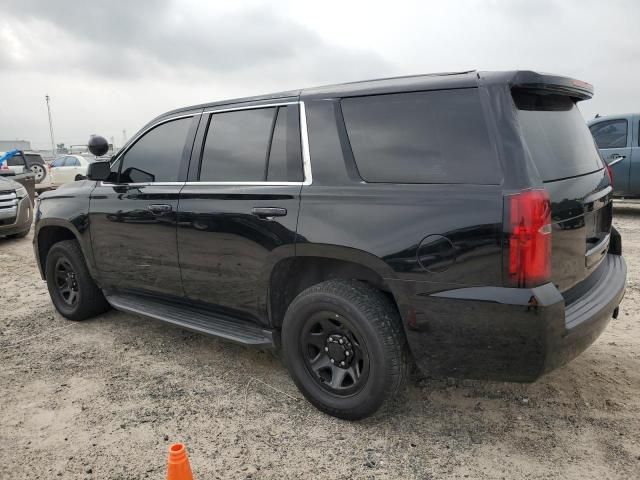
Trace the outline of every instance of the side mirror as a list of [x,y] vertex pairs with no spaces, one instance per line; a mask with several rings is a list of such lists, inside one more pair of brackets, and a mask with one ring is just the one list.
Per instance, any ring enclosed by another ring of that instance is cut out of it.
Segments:
[[88,180],[98,181],[102,181],[107,180],[111,173],[111,167],[110,162],[106,161],[96,161],[88,165],[87,176]]
[[88,148],[91,153],[97,157],[99,157],[106,154],[109,149],[109,145],[107,141],[103,136],[93,135],[89,140],[88,144]]

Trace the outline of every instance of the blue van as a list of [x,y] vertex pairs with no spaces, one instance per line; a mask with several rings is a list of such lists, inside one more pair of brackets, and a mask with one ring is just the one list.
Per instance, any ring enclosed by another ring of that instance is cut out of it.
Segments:
[[599,116],[588,122],[589,128],[594,138],[602,158],[609,167],[613,182],[615,196],[622,197],[640,197],[640,140],[639,136],[640,126],[640,113],[605,116]]

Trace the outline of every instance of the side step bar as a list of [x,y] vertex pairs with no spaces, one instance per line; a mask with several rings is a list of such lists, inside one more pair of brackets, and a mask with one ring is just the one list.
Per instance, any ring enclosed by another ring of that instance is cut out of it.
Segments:
[[250,323],[217,313],[204,310],[192,306],[175,304],[145,297],[125,294],[106,295],[107,300],[115,309],[130,313],[163,321],[191,331],[214,336],[240,344],[263,347],[275,347],[271,331]]

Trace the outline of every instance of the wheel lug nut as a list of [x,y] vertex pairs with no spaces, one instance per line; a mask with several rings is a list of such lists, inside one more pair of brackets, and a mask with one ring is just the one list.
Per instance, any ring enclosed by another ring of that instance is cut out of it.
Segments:
[[341,338],[339,341],[339,344],[343,344],[344,342],[343,338],[342,340]]
[[348,352],[347,350],[345,353],[346,356],[349,356],[350,354],[349,350]]
[[329,348],[327,347],[325,347],[324,350],[326,352],[328,352]]
[[329,361],[333,364],[336,362],[334,361],[336,360],[332,359]]
[[340,366],[345,366],[345,362],[343,360],[340,364]]

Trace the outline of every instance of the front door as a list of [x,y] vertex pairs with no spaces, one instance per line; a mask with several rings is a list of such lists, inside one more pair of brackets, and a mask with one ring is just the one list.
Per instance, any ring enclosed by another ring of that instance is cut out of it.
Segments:
[[591,125],[590,129],[598,147],[601,156],[605,163],[610,166],[613,178],[613,184],[615,195],[619,196],[630,195],[630,182],[631,150],[630,145],[631,129],[627,118],[620,118],[618,119],[608,119]]
[[95,261],[102,285],[107,289],[137,291],[182,296],[183,292],[178,263],[176,235],[176,222],[178,207],[178,196],[184,182],[189,157],[199,115],[195,115],[163,122],[145,132],[113,162],[112,182],[99,182],[91,195],[90,206],[90,229]]
[[198,137],[203,139],[194,150],[193,159],[201,159],[201,164],[193,160],[190,180],[180,193],[178,225],[178,247],[185,295],[190,299],[206,303],[239,317],[263,324],[267,324],[266,301],[271,268],[279,259],[293,255],[303,173],[301,156],[299,111],[297,103],[282,102],[276,106],[262,106],[234,111],[214,112],[202,120]]

